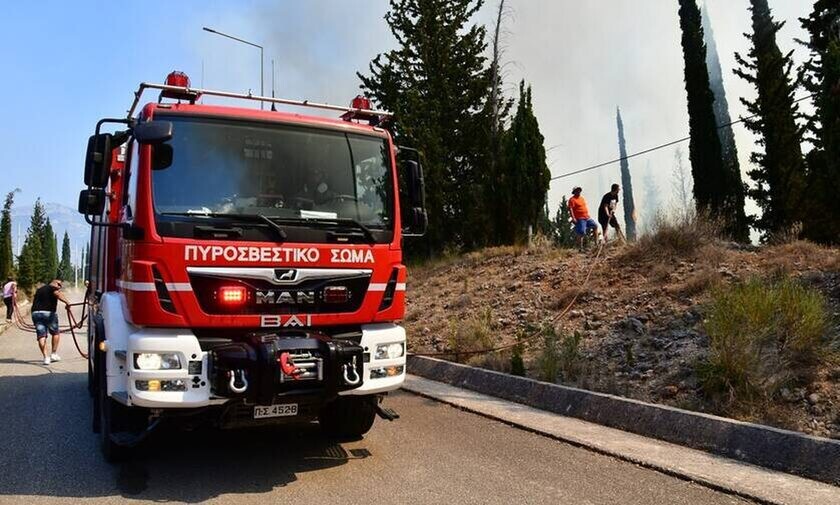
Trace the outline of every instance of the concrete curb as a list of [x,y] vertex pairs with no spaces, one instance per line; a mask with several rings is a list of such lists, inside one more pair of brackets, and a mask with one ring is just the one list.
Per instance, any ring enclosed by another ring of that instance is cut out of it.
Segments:
[[799,433],[630,399],[547,383],[427,357],[408,356],[408,372],[419,376],[563,415],[709,452],[730,458],[840,486],[840,442],[806,435]]

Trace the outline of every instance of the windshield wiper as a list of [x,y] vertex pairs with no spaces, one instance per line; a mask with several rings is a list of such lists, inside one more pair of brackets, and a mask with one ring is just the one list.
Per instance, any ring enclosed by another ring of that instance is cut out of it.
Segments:
[[277,218],[279,222],[292,225],[310,224],[314,224],[322,226],[336,226],[342,228],[352,227],[360,230],[366,241],[372,244],[376,243],[376,239],[371,228],[355,219],[351,218],[325,217],[301,217],[299,218]]
[[251,222],[260,221],[266,224],[275,231],[280,239],[285,241],[287,234],[285,230],[272,219],[274,218],[260,214],[239,214],[225,213],[203,212],[165,212],[161,215],[172,215],[177,216],[200,217],[225,218],[238,222]]

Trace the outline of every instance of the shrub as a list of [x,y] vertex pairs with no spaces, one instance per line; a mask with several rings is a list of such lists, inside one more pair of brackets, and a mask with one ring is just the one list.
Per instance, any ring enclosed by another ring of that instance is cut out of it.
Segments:
[[825,344],[823,340],[828,320],[825,300],[818,291],[805,287],[790,279],[767,281],[752,279],[747,282],[714,289],[707,313],[705,327],[710,339],[709,359],[698,366],[698,375],[706,392],[713,396],[725,395],[727,402],[751,402],[768,398],[787,382],[805,379],[818,361]]
[[559,336],[552,325],[545,325],[542,330],[543,336],[543,348],[538,360],[541,380],[555,383],[562,373],[563,380],[572,381],[580,375],[581,361],[579,348],[582,337],[580,332]]
[[492,347],[493,342],[492,319],[492,312],[487,309],[473,317],[465,319],[450,320],[450,336],[448,340],[449,348],[460,362],[460,354]]
[[558,348],[558,337],[553,325],[545,325],[542,330],[543,336],[543,347],[538,362],[541,380],[553,383],[556,382],[560,371],[560,352]]
[[510,360],[510,374],[523,377],[526,375],[526,371],[521,349],[519,345],[513,348]]

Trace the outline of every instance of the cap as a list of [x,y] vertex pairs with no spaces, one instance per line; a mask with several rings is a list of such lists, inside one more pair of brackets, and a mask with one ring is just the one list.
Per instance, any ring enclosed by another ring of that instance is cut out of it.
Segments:
[[572,190],[572,194],[583,191],[582,190],[582,188],[578,186],[575,186]]

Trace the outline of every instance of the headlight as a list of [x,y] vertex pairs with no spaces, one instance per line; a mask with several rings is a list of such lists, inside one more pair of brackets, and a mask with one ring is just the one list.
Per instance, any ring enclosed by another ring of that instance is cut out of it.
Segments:
[[401,357],[404,355],[404,343],[381,344],[376,346],[375,359],[379,360],[382,359],[393,359]]
[[134,356],[134,364],[136,369],[143,370],[163,370],[180,369],[181,365],[179,357],[177,354],[147,353],[136,353]]

